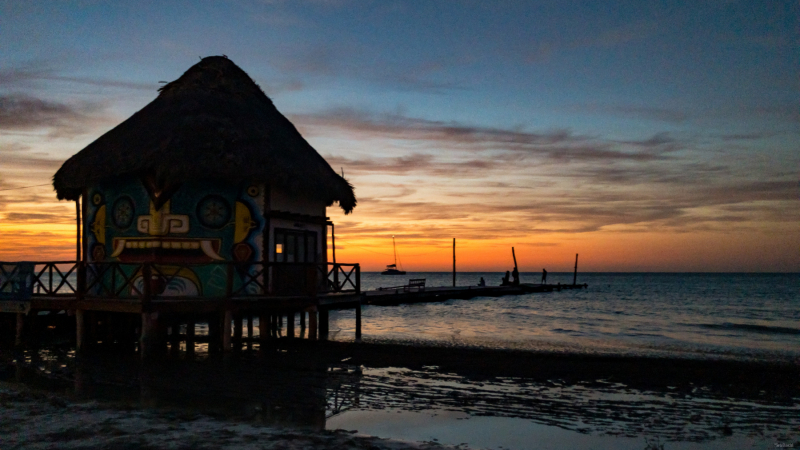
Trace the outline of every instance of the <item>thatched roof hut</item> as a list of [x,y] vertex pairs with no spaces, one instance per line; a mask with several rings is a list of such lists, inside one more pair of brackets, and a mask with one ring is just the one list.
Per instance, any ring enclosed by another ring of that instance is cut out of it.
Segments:
[[328,206],[336,201],[347,214],[357,205],[353,187],[333,169],[301,135],[289,120],[278,111],[270,99],[246,73],[226,57],[205,57],[176,80],[163,86],[155,100],[67,160],[53,177],[53,184],[59,199],[76,200],[86,187],[105,179],[126,175],[138,175],[148,182],[153,190],[161,192],[171,191],[185,181],[201,179],[258,180],[291,192],[301,193],[315,199],[324,200]]

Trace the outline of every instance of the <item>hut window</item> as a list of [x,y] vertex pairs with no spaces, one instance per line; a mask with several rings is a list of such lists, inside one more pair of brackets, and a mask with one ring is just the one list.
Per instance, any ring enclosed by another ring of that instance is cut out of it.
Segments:
[[316,252],[317,242],[317,236],[316,232],[281,229],[275,231],[275,262],[298,263],[310,263],[317,262],[317,256]]

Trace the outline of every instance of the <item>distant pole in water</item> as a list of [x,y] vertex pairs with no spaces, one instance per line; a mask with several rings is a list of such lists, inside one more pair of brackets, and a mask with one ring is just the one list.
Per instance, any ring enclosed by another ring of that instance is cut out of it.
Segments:
[[453,238],[453,287],[457,286],[456,285],[456,238]]
[[513,246],[512,248],[512,255],[514,262],[514,266],[516,270],[517,267],[517,262],[515,254],[515,250]]
[[576,285],[577,272],[578,262],[578,255],[576,252],[576,257],[574,271],[573,285]]

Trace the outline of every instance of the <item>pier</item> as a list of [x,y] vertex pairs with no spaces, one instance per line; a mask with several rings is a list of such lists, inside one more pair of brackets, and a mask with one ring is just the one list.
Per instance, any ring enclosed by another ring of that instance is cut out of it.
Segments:
[[[361,309],[363,305],[382,306],[523,294],[585,288],[586,285],[523,284],[512,286],[425,287],[422,279],[413,284],[365,291],[361,289],[361,270],[358,264],[327,263],[323,264],[258,262],[254,263],[223,262],[211,263],[215,271],[225,275],[217,292],[191,296],[171,294],[166,288],[180,270],[194,268],[169,266],[151,263],[90,263],[71,261],[0,263],[0,323],[4,330],[14,330],[14,345],[35,344],[49,328],[74,327],[75,350],[82,351],[96,347],[139,350],[143,357],[176,350],[182,346],[191,352],[195,343],[207,343],[209,352],[226,351],[276,339],[327,340],[329,325],[329,310],[354,309],[356,340],[361,338]],[[287,271],[304,275],[305,282],[282,286],[280,280]],[[208,324],[208,335],[196,335],[195,328],[200,323]]]

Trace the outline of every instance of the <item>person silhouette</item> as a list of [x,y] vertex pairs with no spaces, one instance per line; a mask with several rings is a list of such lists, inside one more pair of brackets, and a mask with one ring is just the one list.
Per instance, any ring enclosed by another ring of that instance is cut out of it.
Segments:
[[541,284],[546,284],[547,272],[544,268],[543,271],[542,276],[542,280]]
[[519,284],[519,273],[517,267],[515,266],[512,273],[513,280],[513,284],[514,286],[518,286]]
[[510,272],[508,271],[506,271],[505,275],[502,279],[502,283],[501,286],[505,286],[510,284],[509,282],[510,276]]
[[485,281],[483,277],[481,277],[479,282],[478,285],[480,287],[482,287],[486,286],[486,285]]

